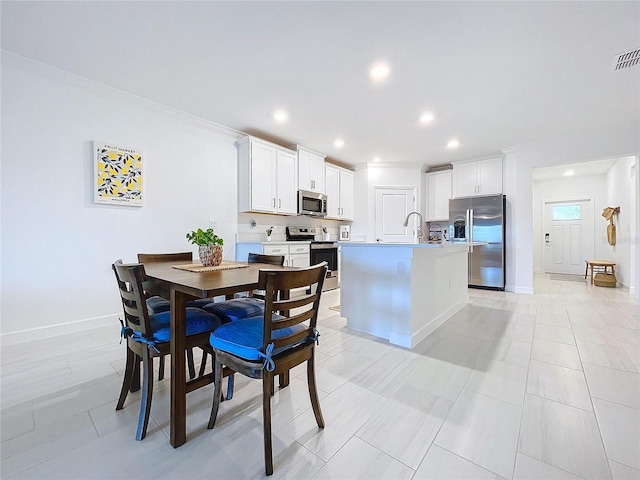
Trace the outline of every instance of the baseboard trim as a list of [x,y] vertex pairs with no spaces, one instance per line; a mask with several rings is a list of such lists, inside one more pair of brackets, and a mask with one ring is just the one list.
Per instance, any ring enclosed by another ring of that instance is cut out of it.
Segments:
[[15,345],[37,340],[49,338],[64,335],[77,333],[99,327],[110,326],[117,328],[118,323],[118,319],[121,315],[115,314],[97,317],[71,322],[43,327],[40,327],[13,332],[0,334],[0,345],[4,346]]

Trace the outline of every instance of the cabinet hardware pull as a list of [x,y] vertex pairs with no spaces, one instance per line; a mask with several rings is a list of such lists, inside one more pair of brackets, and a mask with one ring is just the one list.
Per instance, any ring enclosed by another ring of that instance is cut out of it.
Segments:
[[272,201],[272,207],[275,208],[275,198],[273,198]]
[[281,199],[279,199],[278,202],[278,207],[281,208]]

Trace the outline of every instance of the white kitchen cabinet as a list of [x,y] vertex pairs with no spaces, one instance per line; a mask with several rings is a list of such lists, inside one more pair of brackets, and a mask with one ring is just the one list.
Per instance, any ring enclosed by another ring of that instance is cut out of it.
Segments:
[[282,243],[263,245],[262,249],[262,253],[270,255],[285,255],[285,266],[296,267],[310,267],[310,243],[293,243],[289,242],[287,243]]
[[439,221],[444,220],[448,221],[449,217],[449,201],[452,197],[452,171],[449,170],[427,173],[427,204],[425,221]]
[[284,148],[253,137],[245,137],[236,143],[238,150],[238,190],[239,212],[260,212],[287,215],[297,215],[297,171],[296,152]]
[[502,193],[503,172],[502,157],[493,158],[464,162],[454,163],[452,176],[453,182],[453,198],[480,196],[498,194]]
[[324,164],[326,155],[319,153],[298,145],[291,147],[297,149],[298,173],[298,189],[321,193],[326,193],[325,188],[325,168]]
[[325,164],[326,191],[327,199],[327,218],[346,220],[353,220],[353,202],[354,204],[353,191],[354,175],[351,171],[329,164]]

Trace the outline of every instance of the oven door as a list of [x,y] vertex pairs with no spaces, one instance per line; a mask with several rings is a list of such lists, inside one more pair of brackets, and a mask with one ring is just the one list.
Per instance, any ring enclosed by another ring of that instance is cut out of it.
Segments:
[[310,251],[310,261],[311,265],[315,265],[324,261],[326,261],[328,265],[328,270],[323,287],[323,291],[338,288],[338,256],[337,247],[333,244],[325,246],[324,245],[312,244]]

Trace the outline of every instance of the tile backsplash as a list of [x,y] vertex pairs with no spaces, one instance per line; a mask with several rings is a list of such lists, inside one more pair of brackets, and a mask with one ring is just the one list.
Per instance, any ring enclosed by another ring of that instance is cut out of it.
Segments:
[[238,215],[237,238],[237,242],[266,242],[266,231],[269,227],[273,227],[272,238],[272,242],[286,241],[286,226],[314,226],[317,230],[315,240],[324,240],[323,236],[322,227],[326,228],[330,240],[337,241],[339,237],[339,225],[345,223],[333,220],[326,220],[303,216],[276,216],[260,214],[243,213]]

